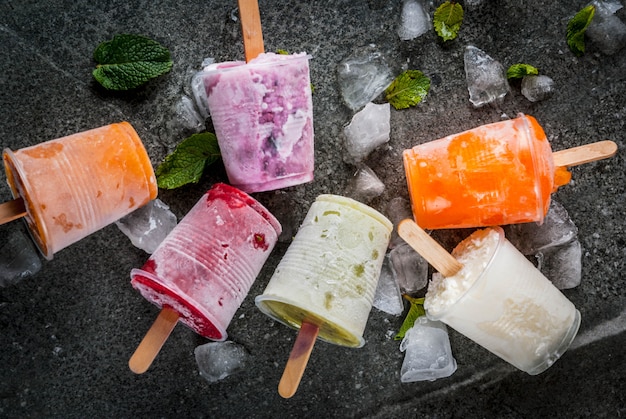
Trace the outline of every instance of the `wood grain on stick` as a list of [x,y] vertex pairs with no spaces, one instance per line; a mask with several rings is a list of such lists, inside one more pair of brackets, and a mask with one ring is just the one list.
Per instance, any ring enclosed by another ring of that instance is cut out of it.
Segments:
[[617,151],[617,145],[614,141],[606,140],[555,152],[552,153],[555,166],[559,167],[563,166],[567,167],[574,166],[591,162],[608,158],[614,156]]
[[398,234],[439,272],[445,277],[453,276],[462,268],[462,264],[459,262],[438,243],[411,219],[405,219],[400,222],[398,226]]
[[257,0],[238,0],[238,4],[240,16],[243,40],[246,63],[255,58],[260,54],[264,52],[264,46],[259,8]]
[[179,316],[177,312],[169,308],[164,307],[155,321],[144,337],[132,356],[129,361],[129,367],[135,374],[143,374],[150,366],[177,323]]
[[17,198],[10,201],[0,204],[0,225],[7,223],[16,219],[24,217],[27,214],[24,202],[22,198]]
[[303,322],[300,329],[286,365],[278,387],[279,394],[284,398],[291,398],[296,392],[307,365],[309,359],[314,345],[319,332],[319,327],[313,324],[307,322]]

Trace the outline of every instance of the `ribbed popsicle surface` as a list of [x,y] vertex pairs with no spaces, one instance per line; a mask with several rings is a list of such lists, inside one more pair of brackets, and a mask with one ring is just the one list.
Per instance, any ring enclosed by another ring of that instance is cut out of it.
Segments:
[[298,329],[304,320],[315,323],[320,327],[319,338],[334,343],[349,346],[362,346],[364,342],[362,336],[369,314],[392,228],[391,222],[370,207],[348,198],[331,195],[321,195],[312,205],[295,238],[277,268],[263,294],[255,299],[259,308],[271,317]]
[[245,297],[274,246],[281,231],[280,226],[273,216],[251,198],[232,187],[220,184],[203,196],[160,245],[140,271],[136,269],[131,272],[132,285],[140,291],[145,298],[160,307],[167,306],[178,312],[182,321],[199,334],[215,340],[225,340],[226,328]]

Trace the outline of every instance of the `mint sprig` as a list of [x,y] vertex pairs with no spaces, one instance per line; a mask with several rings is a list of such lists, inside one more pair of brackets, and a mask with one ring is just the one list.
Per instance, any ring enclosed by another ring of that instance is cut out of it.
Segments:
[[95,79],[104,87],[111,90],[127,90],[139,87],[152,79],[170,71],[173,65],[169,50],[153,40],[144,36],[131,34],[122,34],[114,36],[112,40],[101,43],[94,51],[94,59],[97,63],[96,69],[92,73]]
[[568,23],[566,37],[568,46],[573,53],[578,56],[582,55],[585,51],[584,35],[587,28],[595,15],[595,5],[588,5],[578,12]]
[[440,37],[445,41],[452,40],[456,38],[464,17],[464,13],[463,8],[460,4],[453,1],[446,1],[435,10],[433,22],[435,30]]
[[537,68],[531,65],[522,63],[517,63],[519,64],[514,64],[510,66],[507,70],[507,79],[511,80],[512,79],[520,79],[528,75],[538,75],[539,73]]
[[414,326],[416,319],[426,314],[423,306],[424,302],[424,298],[414,298],[404,294],[403,297],[410,302],[410,308],[408,313],[403,323],[400,328],[399,332],[395,335],[394,340],[402,340],[408,330]]
[[403,109],[416,105],[421,102],[428,93],[430,86],[430,79],[420,71],[416,70],[406,70],[394,79],[394,81],[389,85],[385,91],[385,99],[396,109]]
[[204,172],[205,168],[220,158],[220,152],[216,136],[212,133],[204,132],[205,133],[194,134],[181,142],[171,154],[167,156],[163,162],[157,167],[156,171],[157,183],[160,188],[167,189],[173,189],[189,183],[197,183]]

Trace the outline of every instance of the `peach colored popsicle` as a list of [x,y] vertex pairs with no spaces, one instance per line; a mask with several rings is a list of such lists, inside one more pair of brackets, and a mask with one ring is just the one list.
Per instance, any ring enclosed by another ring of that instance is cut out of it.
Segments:
[[25,218],[32,236],[45,258],[51,259],[53,254],[139,208],[157,196],[156,178],[148,155],[134,128],[127,122],[121,122],[71,135],[14,151],[7,148],[2,154],[8,181],[14,197],[23,200],[26,211]]

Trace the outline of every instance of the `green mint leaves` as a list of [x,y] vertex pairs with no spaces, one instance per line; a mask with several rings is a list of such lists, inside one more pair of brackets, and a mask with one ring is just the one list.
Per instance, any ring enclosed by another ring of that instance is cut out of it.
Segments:
[[157,183],[160,188],[167,189],[173,189],[186,184],[198,182],[205,168],[220,158],[220,152],[216,136],[212,133],[204,132],[198,134],[194,134],[181,142],[176,148],[173,153],[167,156],[163,162],[156,170]]
[[385,91],[385,99],[396,109],[403,109],[414,106],[422,101],[429,91],[430,85],[430,79],[420,71],[416,70],[407,70],[395,78],[393,82],[389,85]]
[[405,294],[402,296],[410,302],[410,308],[408,313],[399,331],[394,338],[394,340],[402,340],[409,329],[413,327],[417,318],[421,316],[425,315],[425,311],[423,307],[424,298],[414,298],[409,296]]
[[528,64],[518,63],[519,64],[514,64],[510,66],[507,70],[507,79],[511,80],[512,79],[520,79],[528,75],[539,75],[538,69],[533,66]]
[[461,4],[451,1],[446,1],[435,10],[434,17],[434,28],[438,35],[445,41],[452,40],[456,38],[464,17],[464,12]]
[[578,56],[582,55],[585,51],[584,35],[587,28],[594,16],[595,12],[595,6],[589,5],[580,10],[568,23],[566,36],[567,38],[567,43],[571,51]]
[[94,51],[94,60],[98,63],[93,73],[94,78],[104,87],[111,90],[126,90],[138,87],[152,79],[170,71],[173,64],[168,49],[162,46],[157,42],[141,35],[122,34],[114,36],[112,40],[101,43]]

